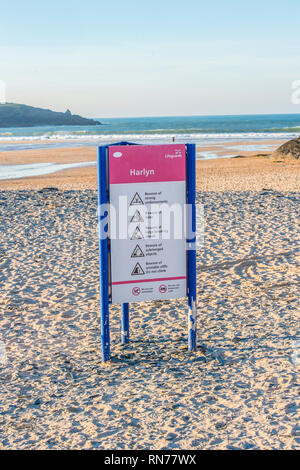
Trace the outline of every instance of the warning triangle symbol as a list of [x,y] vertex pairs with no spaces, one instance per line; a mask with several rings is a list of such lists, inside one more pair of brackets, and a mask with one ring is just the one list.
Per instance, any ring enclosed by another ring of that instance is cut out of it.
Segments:
[[131,222],[143,222],[144,220],[142,216],[141,215],[139,210],[136,210],[135,213],[131,219],[130,223]]
[[131,274],[132,275],[141,275],[145,274],[140,264],[138,263],[137,263],[134,268]]
[[131,237],[131,240],[143,239],[143,236],[141,232],[139,227],[137,226],[133,233]]
[[131,205],[142,205],[144,204],[141,198],[137,192],[136,192],[130,204]]
[[145,256],[142,250],[139,245],[136,245],[136,246],[131,256],[132,258],[143,257]]

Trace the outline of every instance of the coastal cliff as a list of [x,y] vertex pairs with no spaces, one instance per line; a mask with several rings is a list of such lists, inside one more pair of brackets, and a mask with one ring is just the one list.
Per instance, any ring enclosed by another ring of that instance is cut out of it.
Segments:
[[76,126],[76,125],[83,126],[87,126],[102,125],[99,121],[84,118],[78,115],[73,114],[68,110],[65,112],[55,112],[48,109],[38,108],[22,104],[6,103],[4,104],[0,104],[0,128],[17,127],[47,126],[45,125],[53,126],[57,125]]

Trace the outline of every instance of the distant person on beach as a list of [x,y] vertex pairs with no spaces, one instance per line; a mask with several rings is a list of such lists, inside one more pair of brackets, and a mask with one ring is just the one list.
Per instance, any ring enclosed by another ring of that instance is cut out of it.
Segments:
[[172,137],[172,142],[175,142],[175,136]]

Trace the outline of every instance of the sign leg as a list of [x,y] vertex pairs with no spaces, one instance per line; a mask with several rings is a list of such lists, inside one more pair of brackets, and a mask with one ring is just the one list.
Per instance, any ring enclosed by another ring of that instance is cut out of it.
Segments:
[[109,317],[109,304],[108,281],[108,240],[107,236],[108,222],[107,189],[107,176],[106,147],[99,147],[98,152],[98,213],[99,235],[100,268],[100,307],[101,329],[101,338],[102,358],[103,362],[110,360],[110,340]]
[[122,309],[121,328],[121,340],[122,344],[128,344],[129,342],[129,303],[123,303],[122,305]]
[[100,304],[101,314],[101,339],[102,359],[104,363],[110,359],[110,341],[109,320],[109,309],[108,302],[106,303],[102,298]]
[[188,351],[195,351],[197,346],[197,314],[196,291],[196,250],[190,250],[188,254],[189,278],[189,294],[188,303],[189,307],[188,316]]
[[188,350],[191,351],[195,351],[197,346],[197,309],[196,302],[195,300],[191,300],[191,306],[189,303],[188,322]]
[[195,204],[196,188],[196,148],[194,144],[187,144],[187,190],[188,216],[188,229],[187,244],[188,254],[187,253],[188,260],[188,303],[189,307],[188,316],[188,351],[195,351],[197,346],[197,314],[196,291],[196,277],[197,279],[196,270],[196,208]]

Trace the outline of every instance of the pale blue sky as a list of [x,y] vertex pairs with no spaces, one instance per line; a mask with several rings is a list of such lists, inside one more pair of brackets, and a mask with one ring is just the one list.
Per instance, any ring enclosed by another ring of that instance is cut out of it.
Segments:
[[300,113],[300,105],[291,104],[292,82],[300,78],[300,0],[245,0],[185,0],[119,1],[86,0],[16,1],[1,2],[0,21],[0,80],[7,82],[7,100],[62,110],[68,107],[74,112],[94,117],[261,113]]

